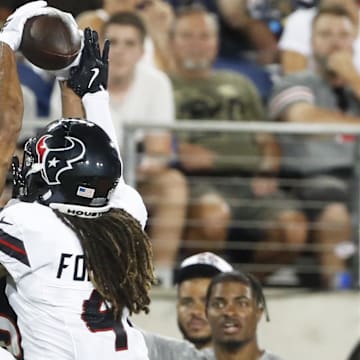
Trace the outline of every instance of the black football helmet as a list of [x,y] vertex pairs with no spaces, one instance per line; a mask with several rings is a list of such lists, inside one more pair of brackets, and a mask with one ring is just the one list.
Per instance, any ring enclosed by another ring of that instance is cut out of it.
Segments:
[[117,184],[121,175],[122,166],[117,150],[109,137],[100,127],[93,123],[85,120],[69,119],[62,119],[52,122],[47,126],[35,137],[28,140],[24,147],[24,157],[21,169],[16,160],[13,162],[14,186],[18,198],[23,201],[30,202],[36,201],[69,214],[87,217],[99,216],[102,211],[107,211],[110,194]]

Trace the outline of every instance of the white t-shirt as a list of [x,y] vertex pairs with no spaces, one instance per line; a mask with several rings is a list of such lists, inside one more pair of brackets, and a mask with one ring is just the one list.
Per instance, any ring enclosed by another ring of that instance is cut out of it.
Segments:
[[[279,42],[279,48],[284,51],[293,51],[302,54],[302,55],[310,58],[309,64],[309,68],[314,67],[314,62],[312,58],[312,47],[311,42],[312,26],[312,22],[318,8],[311,8],[309,9],[299,9],[290,14],[286,21],[285,27]],[[360,71],[360,29],[359,27],[358,35],[354,42],[354,63],[357,69]]]
[[[123,145],[123,124],[133,124],[143,122],[149,123],[154,122],[168,124],[175,122],[175,115],[173,91],[171,83],[168,77],[164,72],[143,64],[139,64],[136,68],[134,79],[127,93],[120,103],[117,103],[111,99],[111,92],[110,95],[110,104],[111,114],[116,131],[120,148],[121,149]],[[138,141],[143,137],[143,132],[139,131],[137,135]]]

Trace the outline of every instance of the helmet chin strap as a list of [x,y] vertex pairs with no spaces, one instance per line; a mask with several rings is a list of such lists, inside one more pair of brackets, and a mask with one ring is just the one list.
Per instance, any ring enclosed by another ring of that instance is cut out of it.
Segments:
[[106,205],[101,207],[90,207],[78,205],[59,203],[50,203],[49,206],[50,208],[55,209],[61,212],[68,215],[75,216],[83,218],[95,218],[100,216],[104,213],[109,211],[111,207],[110,205]]

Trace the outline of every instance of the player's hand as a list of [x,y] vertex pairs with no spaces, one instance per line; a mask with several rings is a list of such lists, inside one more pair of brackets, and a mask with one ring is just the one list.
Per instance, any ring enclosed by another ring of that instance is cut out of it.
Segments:
[[68,83],[69,87],[72,88],[75,93],[81,97],[88,93],[93,93],[107,89],[108,75],[108,58],[110,43],[107,39],[104,44],[103,53],[101,54],[97,33],[89,28],[86,28],[84,32],[84,45],[81,56],[79,65],[75,67],[71,68]]
[[47,7],[46,9],[47,3],[46,1],[35,1],[26,4],[20,7],[13,13],[8,17],[0,33],[0,41],[7,43],[11,47],[13,51],[17,51],[19,48],[21,42],[24,25],[27,19],[35,16],[44,14],[48,12]]

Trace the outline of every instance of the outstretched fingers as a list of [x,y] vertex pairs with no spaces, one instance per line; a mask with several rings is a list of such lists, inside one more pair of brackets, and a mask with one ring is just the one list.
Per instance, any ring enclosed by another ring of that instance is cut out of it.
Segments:
[[95,57],[95,53],[93,45],[93,34],[92,30],[88,27],[84,29],[84,50],[88,52],[88,53],[91,57]]
[[103,49],[102,60],[104,64],[106,63],[107,65],[108,61],[110,46],[110,41],[107,39],[106,38]]

